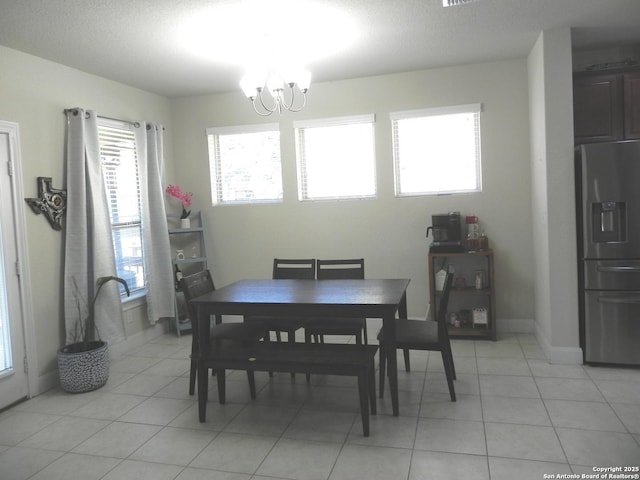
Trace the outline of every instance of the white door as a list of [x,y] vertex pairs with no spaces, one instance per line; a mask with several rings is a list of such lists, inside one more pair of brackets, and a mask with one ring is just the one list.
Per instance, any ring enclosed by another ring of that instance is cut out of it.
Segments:
[[15,136],[0,123],[0,264],[0,409],[28,396],[29,388],[26,365],[25,326],[22,300],[24,297],[20,287],[18,233],[22,226],[16,217],[16,209],[12,171],[16,155]]

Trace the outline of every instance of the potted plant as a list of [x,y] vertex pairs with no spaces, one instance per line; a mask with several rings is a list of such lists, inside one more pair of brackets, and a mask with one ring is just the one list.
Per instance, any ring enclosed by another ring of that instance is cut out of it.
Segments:
[[76,301],[78,312],[78,319],[75,325],[73,336],[74,341],[59,349],[57,356],[60,384],[63,390],[72,393],[79,393],[94,390],[101,387],[107,382],[109,374],[109,362],[108,343],[100,339],[95,323],[95,306],[101,290],[104,285],[112,280],[121,283],[124,287],[128,297],[130,292],[126,281],[120,277],[112,276],[98,277],[96,282],[97,288],[94,296],[88,307],[88,312],[86,318],[82,319],[80,301],[76,296]]
[[177,199],[181,202],[182,206],[182,211],[180,215],[180,222],[181,228],[190,228],[190,221],[189,216],[191,211],[186,209],[191,206],[193,193],[189,192],[183,192],[179,186],[173,185],[169,185],[166,189],[166,193],[170,196]]

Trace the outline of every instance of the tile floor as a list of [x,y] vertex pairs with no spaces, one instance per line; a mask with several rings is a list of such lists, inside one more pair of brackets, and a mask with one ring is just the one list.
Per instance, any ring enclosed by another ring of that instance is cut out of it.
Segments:
[[244,372],[229,372],[227,405],[218,405],[215,390],[211,392],[206,424],[198,423],[196,399],[187,395],[190,336],[164,335],[112,363],[109,383],[98,391],[74,395],[52,390],[0,414],[0,480],[114,479],[157,480],[308,480],[541,479],[547,474],[593,473],[593,467],[640,466],[640,370],[548,365],[533,335],[507,335],[495,342],[456,340],[453,346],[458,379],[455,384],[459,401],[450,403],[439,354],[412,352],[412,372],[400,372],[400,417],[392,417],[388,395],[378,403],[378,415],[372,417],[370,438],[362,437],[355,378],[314,376],[310,385],[300,374],[293,381],[288,374],[258,376],[258,398],[251,402]]

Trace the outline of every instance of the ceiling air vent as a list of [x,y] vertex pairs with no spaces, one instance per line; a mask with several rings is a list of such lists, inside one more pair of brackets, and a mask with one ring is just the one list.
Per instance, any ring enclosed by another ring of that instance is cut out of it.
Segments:
[[444,8],[445,7],[462,5],[478,1],[479,0],[442,0]]

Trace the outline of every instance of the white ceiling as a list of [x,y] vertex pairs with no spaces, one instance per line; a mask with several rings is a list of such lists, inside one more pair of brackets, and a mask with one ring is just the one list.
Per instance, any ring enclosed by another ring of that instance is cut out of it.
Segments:
[[[319,82],[526,56],[542,30],[571,26],[574,49],[587,49],[640,43],[640,0],[481,0],[466,5],[443,8],[441,0],[316,0],[322,4],[342,10],[352,18],[357,28],[357,37],[348,49],[334,56],[314,61],[305,66],[312,72],[312,82]],[[186,96],[239,90],[238,83],[244,72],[241,67],[206,59],[187,50],[178,37],[181,25],[190,17],[213,6],[242,2],[248,0],[0,0],[0,44],[84,71],[169,97]],[[332,32],[332,24],[327,24],[325,30],[329,36]],[[303,7],[297,15],[305,16]]]

